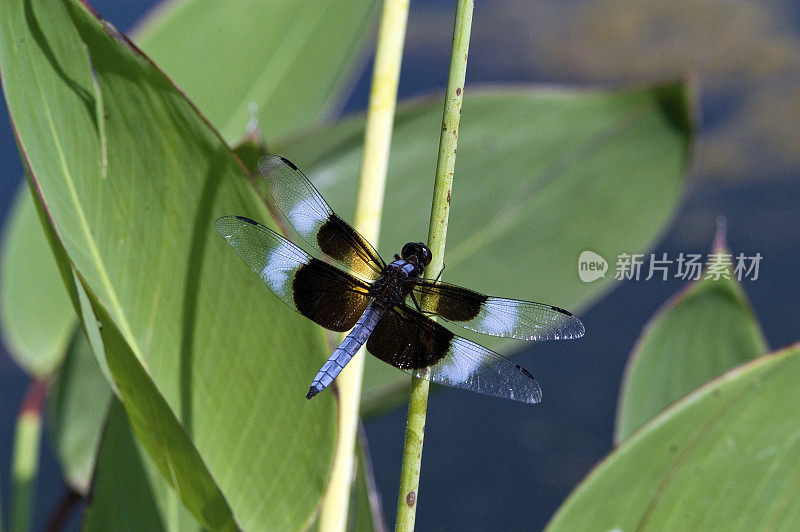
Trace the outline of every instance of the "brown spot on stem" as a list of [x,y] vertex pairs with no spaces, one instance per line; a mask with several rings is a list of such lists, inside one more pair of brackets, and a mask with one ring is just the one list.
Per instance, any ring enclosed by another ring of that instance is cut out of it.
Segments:
[[[446,200],[446,201],[449,206],[451,199],[451,191],[449,190],[447,191]],[[424,424],[422,429],[423,431],[424,433]]]
[[412,490],[407,494],[406,499],[406,503],[408,507],[413,507],[416,501],[416,495],[414,491]]
[[443,132],[447,130],[447,127],[445,123],[443,123],[442,126],[442,130]]
[[461,95],[461,89],[460,87],[456,89],[456,95],[459,96]]

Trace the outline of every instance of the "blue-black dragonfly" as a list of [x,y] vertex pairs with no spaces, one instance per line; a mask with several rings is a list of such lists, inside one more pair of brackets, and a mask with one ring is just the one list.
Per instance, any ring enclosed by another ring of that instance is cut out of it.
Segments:
[[413,375],[438,383],[494,396],[532,403],[541,401],[541,389],[531,373],[521,366],[478,344],[456,335],[427,316],[434,315],[471,330],[490,335],[535,341],[579,338],[585,333],[580,319],[566,310],[546,304],[487,296],[465,288],[422,277],[431,260],[431,251],[422,243],[409,241],[388,265],[360,234],[334,212],[307,178],[293,163],[280,156],[268,155],[260,159],[259,166],[274,202],[298,233],[311,245],[346,268],[347,272],[312,256],[277,233],[244,216],[224,216],[215,221],[215,227],[245,262],[286,305],[329,330],[349,333],[315,376],[307,395],[309,399],[328,387],[363,344],[377,358]]

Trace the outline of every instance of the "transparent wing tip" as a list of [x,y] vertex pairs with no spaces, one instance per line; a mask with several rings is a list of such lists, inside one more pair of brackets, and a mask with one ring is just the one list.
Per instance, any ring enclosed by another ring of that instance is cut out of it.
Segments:
[[573,315],[572,317],[573,325],[572,338],[576,338],[575,339],[583,337],[585,333],[585,327],[581,320]]
[[258,163],[260,172],[265,176],[271,174],[275,168],[281,165],[285,165],[292,169],[292,170],[299,171],[295,164],[287,159],[279,155],[268,154],[259,158]]

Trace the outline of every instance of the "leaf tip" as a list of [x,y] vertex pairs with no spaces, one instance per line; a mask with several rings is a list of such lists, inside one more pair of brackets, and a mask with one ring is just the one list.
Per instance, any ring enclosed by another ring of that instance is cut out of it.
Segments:
[[652,88],[653,94],[662,112],[671,125],[690,141],[697,129],[696,119],[698,115],[696,111],[696,100],[691,79],[684,79],[671,82]]

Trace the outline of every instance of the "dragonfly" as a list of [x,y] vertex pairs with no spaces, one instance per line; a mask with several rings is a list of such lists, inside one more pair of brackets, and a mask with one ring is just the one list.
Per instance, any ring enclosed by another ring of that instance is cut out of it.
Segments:
[[527,403],[539,403],[542,396],[541,388],[531,373],[520,365],[477,343],[457,335],[430,317],[436,316],[466,329],[489,335],[534,341],[578,338],[584,335],[583,323],[569,311],[547,304],[488,296],[469,289],[425,277],[423,273],[432,260],[431,250],[421,242],[408,242],[389,264],[385,262],[370,243],[334,212],[311,182],[292,162],[278,155],[265,155],[259,161],[259,170],[266,182],[273,201],[300,236],[330,260],[316,258],[274,231],[245,216],[223,216],[215,221],[215,227],[239,256],[286,305],[326,329],[337,332],[350,332],[333,352],[315,376],[306,397],[310,399],[328,387],[365,343],[368,352],[383,361],[414,376],[440,384]]

